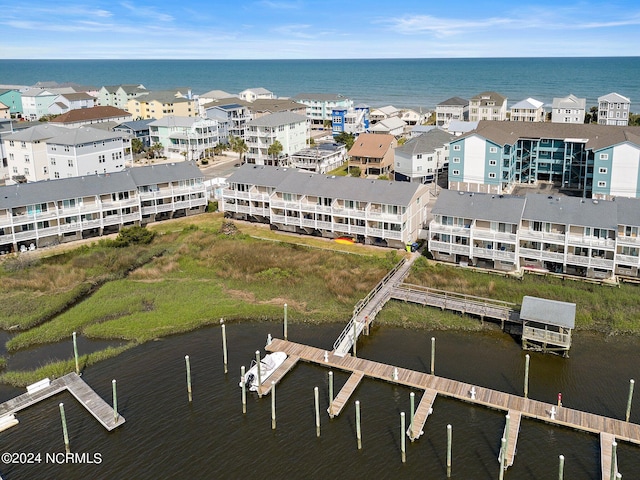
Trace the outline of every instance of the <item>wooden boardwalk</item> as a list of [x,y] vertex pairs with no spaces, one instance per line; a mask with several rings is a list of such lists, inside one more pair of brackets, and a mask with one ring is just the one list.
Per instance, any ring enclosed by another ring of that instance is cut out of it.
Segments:
[[[567,427],[600,435],[605,434],[611,435],[618,440],[640,445],[640,425],[573,409],[527,398],[420,372],[355,357],[348,355],[343,357],[330,353],[325,361],[325,350],[297,343],[276,339],[265,349],[271,352],[282,351],[290,355],[298,356],[301,360],[353,373],[360,373],[364,376],[417,389],[435,391],[439,395],[457,399],[510,413],[514,426],[516,414],[555,425]],[[510,427],[509,438],[514,437],[508,448],[515,452],[517,433],[510,431],[515,427]],[[604,459],[607,452],[603,452]]]
[[331,403],[328,409],[328,414],[332,417],[339,415],[349,399],[357,387],[360,383],[364,376],[364,372],[354,372],[343,386],[339,393]]
[[508,410],[509,420],[509,431],[507,431],[507,426],[505,423],[505,428],[503,432],[503,438],[507,439],[506,452],[506,457],[505,466],[509,467],[513,465],[516,450],[517,440],[520,429],[521,417],[522,415],[520,411],[514,410]]
[[12,414],[24,409],[40,401],[44,400],[65,390],[69,391],[81,404],[85,408],[109,431],[110,431],[123,424],[126,420],[119,414],[117,422],[114,417],[113,407],[109,405],[100,397],[75,373],[70,373],[62,377],[52,380],[48,386],[33,393],[26,393],[0,404],[0,416]]
[[271,391],[272,383],[277,384],[281,381],[284,376],[298,363],[299,357],[293,355],[289,355],[285,360],[268,378],[260,387],[259,392],[259,396],[266,395]]
[[[600,436],[601,464],[601,476],[602,480],[616,480],[611,478],[612,447],[613,442],[615,441],[615,437],[613,435],[606,433],[601,433]],[[617,458],[616,460],[616,468],[615,473],[618,474],[617,465]]]
[[423,429],[428,417],[432,412],[432,407],[438,392],[436,390],[426,389],[423,394],[419,404],[415,412],[413,420],[413,427],[410,426],[409,431],[409,438],[413,441],[420,437],[424,433]]

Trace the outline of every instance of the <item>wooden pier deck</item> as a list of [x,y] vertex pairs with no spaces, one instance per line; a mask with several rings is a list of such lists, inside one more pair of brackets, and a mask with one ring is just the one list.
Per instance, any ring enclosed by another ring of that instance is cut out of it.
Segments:
[[409,438],[413,441],[420,437],[424,433],[423,429],[428,417],[432,412],[432,407],[438,392],[436,390],[426,389],[423,394],[419,404],[415,412],[413,420],[413,427],[410,426],[409,431]]
[[[613,442],[615,441],[615,437],[613,435],[606,433],[601,433],[600,436],[601,464],[601,476],[602,480],[616,480],[611,478],[612,447]],[[618,474],[617,465],[617,458],[616,460],[616,468],[615,473]]]
[[259,396],[266,395],[271,391],[272,383],[277,384],[281,381],[284,376],[298,363],[299,357],[295,355],[289,355],[285,360],[268,378],[260,387]]
[[[519,396],[424,373],[355,357],[348,355],[343,357],[330,353],[325,361],[325,350],[279,339],[275,339],[266,349],[271,352],[281,351],[298,356],[301,360],[353,373],[360,372],[364,376],[418,389],[435,391],[440,395],[487,407],[512,413],[514,421],[516,412],[525,417],[540,420],[547,423],[571,428],[600,435],[604,433],[612,435],[618,440],[640,445],[640,425],[598,415],[548,403],[530,399]],[[512,446],[515,450],[515,438]],[[471,395],[472,388],[476,395]],[[552,418],[552,408],[555,413]]]
[[116,422],[114,416],[113,407],[109,405],[100,397],[75,373],[70,373],[62,377],[52,380],[48,386],[33,393],[26,393],[0,404],[0,416],[12,414],[24,409],[61,392],[67,389],[109,432],[122,424],[126,421],[120,414]]
[[506,457],[505,466],[508,467],[512,466],[515,458],[517,441],[518,435],[520,430],[520,426],[522,414],[520,411],[514,410],[508,410],[509,420],[509,432],[506,431],[507,427],[505,423],[505,429],[503,432],[503,438],[507,439],[506,452]]
[[349,399],[357,387],[360,383],[364,376],[364,372],[353,372],[351,375],[329,407],[328,412],[331,418],[332,417],[339,415]]

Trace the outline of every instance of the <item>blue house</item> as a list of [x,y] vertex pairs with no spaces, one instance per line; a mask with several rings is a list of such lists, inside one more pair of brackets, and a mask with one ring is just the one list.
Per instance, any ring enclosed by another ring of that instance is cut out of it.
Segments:
[[370,108],[368,105],[360,104],[354,107],[334,107],[332,111],[332,134],[336,136],[344,132],[352,134],[357,136],[361,133],[365,133],[369,131],[370,123]]
[[12,117],[18,117],[22,116],[23,111],[21,95],[19,91],[10,89],[0,89],[0,102],[8,107]]

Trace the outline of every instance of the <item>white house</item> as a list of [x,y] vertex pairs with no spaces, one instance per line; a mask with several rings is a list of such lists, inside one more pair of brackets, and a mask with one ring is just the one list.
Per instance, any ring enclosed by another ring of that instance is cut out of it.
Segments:
[[545,120],[544,103],[538,100],[529,97],[529,98],[516,103],[511,108],[510,121],[536,122],[542,122]]
[[565,123],[580,124],[584,123],[586,108],[586,98],[579,98],[572,94],[571,94],[566,97],[553,99],[552,108],[552,123]]
[[389,105],[381,107],[372,109],[370,115],[371,123],[375,124],[383,120],[393,117],[399,117],[401,113],[400,110],[393,106]]
[[29,120],[35,121],[50,113],[50,108],[58,96],[58,93],[54,93],[47,90],[39,89],[30,89],[21,93],[22,101],[23,117]]
[[436,106],[436,126],[443,127],[446,129],[451,121],[454,120],[464,121],[468,120],[469,108],[469,101],[458,97],[452,97],[440,103]]
[[400,118],[396,116],[393,116],[379,121],[369,129],[370,133],[387,134],[392,135],[398,137],[404,134],[407,124]]
[[498,121],[502,121],[506,120],[507,115],[507,98],[496,92],[488,91],[477,95],[471,98],[469,102],[469,121],[491,120]]
[[102,173],[110,173],[124,170],[127,164],[131,165],[132,161],[130,139],[122,134],[89,127],[80,127],[78,128],[64,128],[64,131],[46,141],[49,170],[49,178],[54,179],[72,177]]
[[160,143],[163,147],[165,156],[170,159],[189,160],[195,161],[206,156],[208,150],[216,146],[219,141],[218,122],[211,119],[202,119],[198,117],[184,117],[169,115],[149,123],[149,132],[151,144]]
[[49,113],[56,115],[65,113],[71,110],[93,108],[96,104],[96,98],[85,92],[81,92],[77,93],[59,94],[49,108]]
[[256,88],[252,88],[246,89],[239,93],[238,96],[241,99],[249,102],[253,102],[257,99],[272,99],[276,98],[273,92],[261,87]]
[[630,99],[614,92],[598,98],[598,124],[605,125],[627,126],[629,117],[630,107]]
[[63,133],[67,129],[47,123],[36,126],[16,131],[7,135],[3,136],[3,142],[7,157],[7,165],[9,172],[8,184],[39,181],[49,179],[49,164],[47,156],[47,140]]
[[[307,117],[287,111],[283,111],[263,116],[252,120],[246,124],[245,141],[249,149],[246,155],[246,162],[261,165],[277,165],[282,162],[287,163],[286,159],[296,152],[306,148],[309,137],[309,129]],[[277,140],[283,147],[277,159],[268,154],[269,148]]]
[[437,174],[447,166],[449,161],[449,143],[455,136],[437,128],[411,139],[395,149],[395,164],[394,171],[396,180],[425,183],[429,183],[437,180]]

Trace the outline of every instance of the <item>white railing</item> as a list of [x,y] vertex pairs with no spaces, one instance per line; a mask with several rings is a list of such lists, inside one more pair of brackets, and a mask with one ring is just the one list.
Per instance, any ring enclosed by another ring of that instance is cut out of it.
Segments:
[[514,252],[506,251],[495,249],[491,249],[474,247],[472,251],[473,253],[473,257],[475,258],[496,259],[512,261],[515,261],[516,253]]
[[556,262],[563,263],[564,259],[564,254],[560,253],[534,249],[524,248],[521,247],[519,250],[519,255],[522,257]]
[[616,265],[622,264],[632,266],[638,266],[640,263],[640,257],[636,256],[617,254],[615,257],[615,261]]
[[465,255],[470,255],[470,247],[467,245],[456,244],[432,240],[429,243],[429,249],[435,251],[449,254],[453,253]]
[[568,254],[567,257],[567,264],[570,264],[583,266],[601,268],[612,270],[614,265],[614,260],[610,260],[606,259],[583,256]]
[[519,230],[520,240],[528,240],[545,241],[564,244],[565,238],[566,237],[564,233],[543,232],[526,229]]
[[627,245],[640,246],[640,237],[618,236],[617,239],[617,243],[620,244]]
[[473,238],[475,239],[500,241],[504,241],[514,243],[516,242],[516,234],[507,233],[503,232],[497,232],[489,230],[481,229],[473,229]]
[[611,239],[601,239],[594,237],[588,237],[577,235],[569,235],[569,244],[573,245],[577,245],[594,247],[607,248],[611,249],[615,248],[615,240]]
[[527,339],[560,346],[570,348],[571,340],[571,335],[568,334],[541,329],[528,326],[525,326],[523,330],[523,338]]

